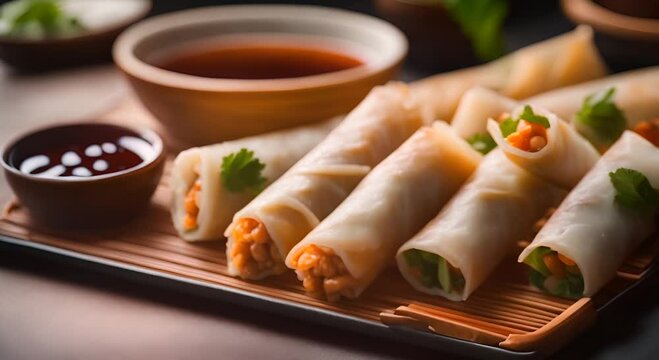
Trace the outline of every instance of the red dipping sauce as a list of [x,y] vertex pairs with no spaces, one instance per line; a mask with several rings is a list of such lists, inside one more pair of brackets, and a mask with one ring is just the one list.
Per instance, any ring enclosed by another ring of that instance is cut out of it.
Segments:
[[46,178],[85,178],[111,174],[125,171],[151,161],[158,155],[153,143],[127,128],[106,124],[94,124],[92,125],[73,125],[60,127],[25,138],[14,145],[6,156],[7,163],[24,174]]
[[236,79],[248,79],[246,80],[293,78],[318,75],[355,68],[364,64],[362,60],[350,54],[336,51],[328,46],[306,46],[302,44],[274,44],[252,43],[248,41],[228,44],[220,43],[209,43],[176,50],[164,55],[159,60],[153,61],[154,65],[163,69],[189,75],[211,78]]

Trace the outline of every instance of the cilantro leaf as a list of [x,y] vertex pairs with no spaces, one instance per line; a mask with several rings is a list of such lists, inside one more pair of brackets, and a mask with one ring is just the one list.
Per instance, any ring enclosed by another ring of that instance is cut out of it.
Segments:
[[511,117],[508,117],[506,118],[500,122],[499,126],[503,137],[505,138],[516,131],[520,120],[516,120]]
[[520,120],[524,120],[528,122],[540,124],[541,125],[545,128],[549,128],[550,126],[549,120],[545,117],[534,113],[532,108],[528,105],[525,105],[522,113],[519,117]]
[[231,192],[239,192],[247,190],[258,193],[264,189],[267,179],[260,174],[266,165],[261,163],[259,159],[254,157],[254,152],[242,147],[237,153],[232,153],[224,157],[221,166],[221,181],[225,188]]
[[503,24],[508,12],[508,4],[506,0],[482,0],[478,1],[468,0],[442,0],[441,3],[448,12],[455,22],[459,24],[463,32],[470,40],[474,49],[475,54],[482,60],[491,60],[501,56],[504,52],[504,43],[502,33]]
[[485,155],[498,146],[489,133],[476,133],[470,137],[466,140],[474,149]]
[[627,126],[627,121],[623,113],[616,105],[613,100],[616,88],[612,87],[605,91],[589,95],[585,99],[580,110],[576,114],[574,119],[577,130],[592,142],[596,144],[605,143],[607,146],[611,144],[621,136]]
[[653,188],[645,175],[638,171],[626,168],[619,168],[614,172],[609,172],[610,180],[616,191],[615,202],[626,207],[644,210],[651,209],[659,206],[659,191]]
[[41,37],[60,36],[71,34],[84,28],[81,24],[77,17],[67,14],[62,8],[59,1],[55,0],[16,0],[3,5],[0,9],[0,33],[12,36],[37,38]]

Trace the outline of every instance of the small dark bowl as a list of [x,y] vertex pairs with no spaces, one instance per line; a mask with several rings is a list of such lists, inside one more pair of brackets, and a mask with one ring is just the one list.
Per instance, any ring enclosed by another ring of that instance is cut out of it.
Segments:
[[152,5],[150,1],[145,1],[144,8],[129,19],[107,27],[82,32],[78,35],[40,39],[23,39],[18,37],[0,36],[0,59],[10,66],[21,71],[30,72],[50,70],[74,66],[91,64],[110,61],[113,42],[126,28],[144,18],[150,12]]
[[470,40],[465,36],[460,27],[451,17],[441,4],[441,1],[433,2],[425,1],[387,0],[375,0],[376,11],[386,20],[392,23],[403,31],[409,40],[409,51],[407,59],[408,64],[418,70],[432,73],[457,69],[483,63],[477,57],[473,50]]
[[[88,228],[120,224],[135,218],[146,209],[162,175],[165,159],[165,154],[162,140],[155,132],[145,129],[139,129],[99,123],[75,123],[36,130],[17,137],[6,145],[2,151],[1,163],[10,186],[21,204],[28,209],[33,220],[49,226],[64,228]],[[37,146],[42,147],[46,144],[56,145],[65,142],[70,137],[78,137],[81,132],[90,131],[106,130],[110,128],[127,130],[140,136],[152,145],[155,156],[151,159],[131,168],[111,173],[86,177],[51,177],[47,178],[23,173],[13,166],[11,157],[20,152]]]
[[596,45],[604,57],[608,65],[615,71],[620,71],[659,64],[659,19],[654,18],[658,13],[656,0],[626,0],[622,1],[562,0],[561,5],[566,16],[576,23],[589,25],[594,29]]

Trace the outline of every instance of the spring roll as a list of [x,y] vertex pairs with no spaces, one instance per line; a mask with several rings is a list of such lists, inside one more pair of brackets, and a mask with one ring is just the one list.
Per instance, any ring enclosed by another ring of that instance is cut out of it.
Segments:
[[570,298],[593,295],[615,276],[617,270],[634,249],[657,228],[657,206],[659,202],[659,149],[635,133],[627,130],[618,141],[607,151],[596,165],[570,193],[530,244],[519,256],[519,261],[524,262],[532,268],[530,277],[532,284],[552,294]]
[[558,186],[568,189],[574,187],[599,158],[599,152],[570,125],[553,114],[541,108],[525,105],[515,109],[510,118],[504,120],[500,123],[492,119],[488,120],[488,131],[505,155],[514,163],[534,174]]
[[557,116],[566,120],[572,120],[586,98],[611,87],[615,88],[615,103],[624,112],[628,128],[634,128],[639,121],[649,120],[658,115],[657,108],[659,101],[659,66],[621,73],[604,78],[544,93],[524,100],[527,103],[551,110]]
[[[208,146],[192,148],[182,152],[175,159],[172,171],[171,184],[173,190],[171,213],[174,226],[181,237],[186,241],[217,240],[223,237],[223,232],[232,220],[232,216],[254,198],[259,189],[249,185],[266,186],[278,178],[323,139],[339,122],[338,118],[314,125],[306,126],[241,139]],[[264,179],[258,184],[250,184],[249,174],[242,175],[227,168],[234,156],[249,156],[251,160],[265,166],[259,175],[259,179]],[[222,182],[222,176],[237,183]]]
[[469,89],[475,86],[483,86],[515,99],[521,99],[553,89],[602,77],[608,72],[593,42],[593,30],[586,26],[579,26],[573,31],[519,50],[491,63],[471,68],[430,77],[415,83],[413,89],[420,96],[422,104],[427,104],[435,118],[451,119],[463,94]]
[[510,113],[518,105],[516,101],[489,89],[478,86],[467,91],[462,98],[454,115],[451,124],[456,134],[465,139],[469,139],[475,135],[483,134],[487,132],[486,126],[488,118],[498,118],[501,114]]
[[362,293],[393,258],[398,247],[412,236],[439,211],[478,165],[482,156],[454,133],[449,125],[443,122],[436,122],[433,126],[421,128],[400,147],[370,172],[343,203],[291,250],[286,260],[286,266],[295,270],[306,291],[315,297],[325,297],[331,301],[337,300],[342,296],[353,299]]
[[343,201],[371,169],[386,157],[423,125],[430,122],[406,85],[395,83],[374,89],[325,140],[304,157],[285,174],[234,216],[233,221],[224,234],[228,237],[227,255],[229,271],[232,275],[250,279],[259,279],[285,271],[284,260],[290,250]]
[[505,256],[513,250],[517,242],[531,235],[534,223],[544,215],[549,208],[558,204],[565,195],[565,191],[546,182],[515,165],[497,148],[486,156],[472,176],[440,213],[419,232],[399,249],[396,256],[398,268],[406,280],[417,290],[456,301],[465,300],[479,287]]

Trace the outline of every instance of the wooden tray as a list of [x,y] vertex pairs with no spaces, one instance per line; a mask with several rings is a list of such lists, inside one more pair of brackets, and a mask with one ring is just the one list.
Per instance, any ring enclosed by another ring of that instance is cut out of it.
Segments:
[[[295,317],[425,346],[460,355],[493,358],[518,358],[543,357],[559,349],[562,345],[593,324],[599,312],[656,273],[654,263],[657,241],[651,238],[620,270],[616,279],[594,297],[571,301],[542,294],[528,285],[525,268],[512,258],[505,262],[486,283],[465,302],[454,302],[422,294],[412,289],[394,268],[387,270],[359,299],[330,303],[306,296],[300,283],[291,272],[262,282],[248,282],[228,276],[224,244],[220,242],[188,243],[178,238],[171,224],[169,209],[169,164],[151,206],[143,217],[122,228],[88,231],[58,231],[40,227],[32,222],[28,213],[15,202],[8,204],[0,220],[0,241],[6,248],[31,250],[92,265],[98,269],[109,270],[134,280],[143,280],[250,306]],[[126,113],[130,119],[138,112],[148,122],[145,114],[132,102],[112,113],[110,120],[120,122]]]

